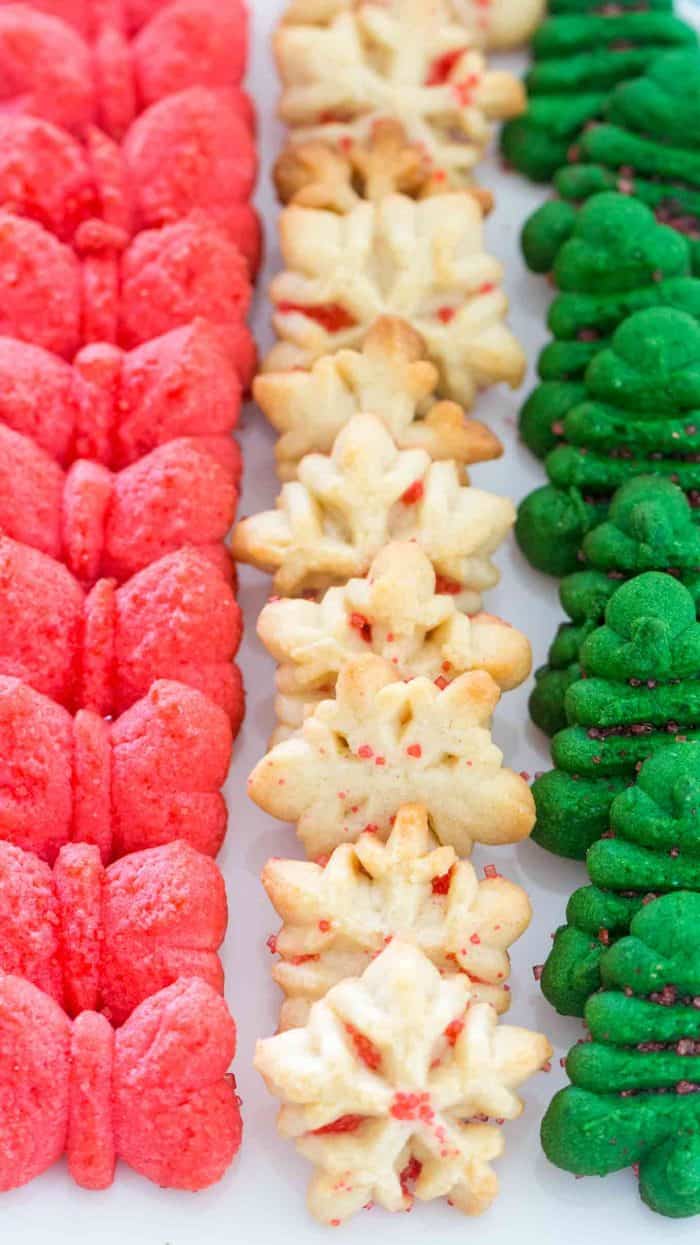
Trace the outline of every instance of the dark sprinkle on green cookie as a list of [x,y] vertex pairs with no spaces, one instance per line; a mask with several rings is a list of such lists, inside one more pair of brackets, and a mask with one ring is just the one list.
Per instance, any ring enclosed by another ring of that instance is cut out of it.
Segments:
[[604,624],[591,632],[580,647],[581,678],[569,686],[563,699],[568,725],[554,736],[552,743],[553,770],[537,779],[532,787],[538,815],[532,839],[557,855],[583,859],[589,847],[607,831],[612,799],[635,780],[640,766],[648,757],[678,742],[700,740],[700,625],[697,621],[695,600],[686,587],[671,575],[651,572],[626,581],[612,595],[606,607]]
[[[524,553],[537,569],[559,576],[572,572],[579,563],[586,534],[605,515],[611,496],[629,480],[651,473],[681,488],[694,508],[700,503],[700,323],[685,313],[666,306],[633,314],[618,327],[608,347],[599,351],[586,370],[583,385],[577,388],[578,400],[567,410],[567,394],[574,400],[576,385],[550,382],[537,388],[523,409],[522,426],[530,444],[539,449],[556,440],[544,463],[550,483],[526,497],[520,505],[515,534]],[[666,567],[636,565],[631,553],[629,566],[608,560],[607,568],[631,571]]]
[[570,621],[561,624],[549,651],[546,665],[535,673],[535,686],[530,699],[530,712],[534,722],[549,735],[566,726],[564,703],[567,687],[580,676],[580,648],[590,632],[602,622],[607,602],[623,580],[645,571],[665,571],[680,579],[690,591],[697,606],[700,595],[700,532],[685,494],[668,480],[651,476],[637,476],[621,487],[613,496],[607,518],[584,535],[580,557],[586,568],[565,576],[560,585],[560,601]]
[[600,961],[606,947],[628,932],[631,919],[653,896],[682,889],[700,892],[700,744],[687,743],[671,746],[653,756],[641,767],[636,784],[622,792],[611,804],[609,831],[589,848],[585,862],[592,884],[575,891],[567,907],[567,924],[557,931],[542,977],[543,992],[557,1010],[565,1014],[582,1015],[587,998],[600,987]]
[[676,1219],[700,1213],[700,894],[682,891],[652,900],[637,910],[631,921],[629,934],[601,952],[598,969],[605,989],[590,996],[584,1012],[591,1039],[572,1048],[565,1063],[571,1084],[555,1096],[542,1122],[541,1139],[545,1154],[554,1164],[577,1175],[603,1175],[632,1166],[638,1171],[641,1196],[651,1209]]

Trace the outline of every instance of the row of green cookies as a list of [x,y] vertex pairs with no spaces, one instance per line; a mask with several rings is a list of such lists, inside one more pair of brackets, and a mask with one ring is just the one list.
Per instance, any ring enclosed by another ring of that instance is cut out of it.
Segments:
[[[578,1175],[599,1174],[637,1165],[643,1199],[656,1210],[675,1217],[700,1211],[699,1101],[690,1057],[699,1053],[697,924],[700,900],[686,892],[649,902],[666,891],[699,886],[700,747],[686,741],[693,738],[692,686],[698,659],[696,611],[699,542],[690,501],[695,499],[693,410],[698,408],[694,370],[700,355],[696,288],[687,249],[634,203],[605,195],[589,206],[577,225],[574,210],[551,204],[549,237],[536,216],[524,233],[532,268],[553,271],[558,294],[549,317],[554,339],[540,359],[541,384],[522,410],[522,437],[546,461],[551,483],[522,505],[518,527],[520,542],[535,564],[554,574],[569,572],[560,589],[570,622],[560,628],[530,702],[534,720],[553,734],[555,770],[535,781],[538,842],[561,854],[586,857],[591,884],[574,893],[542,974],[543,992],[560,1012],[585,1015],[591,1041],[575,1045],[565,1064],[573,1085],[556,1096],[542,1124],[542,1145],[552,1162]],[[634,576],[655,567],[667,574]]]
[[600,195],[577,216],[553,263],[557,295],[549,320],[556,340],[544,351],[540,371],[544,381],[523,410],[523,438],[546,461],[551,483],[524,501],[518,523],[519,541],[536,566],[555,574],[567,573],[560,596],[571,621],[560,628],[530,702],[534,719],[554,736],[554,769],[535,780],[536,842],[560,855],[586,858],[591,884],[574,893],[542,974],[544,995],[563,1013],[585,1015],[591,1039],[574,1047],[565,1063],[572,1085],[556,1096],[542,1124],[542,1145],[552,1162],[580,1176],[637,1167],[643,1199],[655,1210],[674,1217],[700,1213],[700,1087],[691,1058],[700,1054],[700,946],[698,932],[700,873],[700,717],[697,704],[700,634],[696,608],[700,547],[692,503],[696,501],[697,447],[693,445],[700,335],[696,322],[698,293],[685,240],[658,225],[644,206],[622,196]]

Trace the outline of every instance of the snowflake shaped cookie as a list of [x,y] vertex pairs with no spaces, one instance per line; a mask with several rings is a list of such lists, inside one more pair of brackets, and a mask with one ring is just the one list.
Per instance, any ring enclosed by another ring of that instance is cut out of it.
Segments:
[[371,412],[383,421],[399,449],[423,449],[435,460],[451,459],[466,464],[493,459],[503,453],[500,441],[482,422],[468,418],[458,404],[437,398],[438,371],[427,359],[425,343],[406,321],[393,317],[382,317],[374,323],[358,350],[347,349],[319,358],[308,372],[295,369],[286,372],[259,374],[254,384],[254,397],[280,436],[276,449],[278,472],[283,480],[295,479],[300,458],[311,452],[330,453],[336,436],[356,413]]
[[[365,138],[348,140],[340,145],[319,139],[303,142],[291,140],[276,162],[273,175],[278,195],[282,203],[346,213],[363,200],[378,203],[389,194],[398,193],[418,199],[448,192],[447,179],[436,174],[421,144],[409,141],[401,123],[389,117],[375,122]],[[491,191],[470,182],[464,189],[474,198],[485,215],[492,210],[494,200]]]
[[523,84],[510,73],[489,69],[481,52],[472,46],[461,23],[453,21],[447,7],[432,0],[392,0],[387,4],[364,4],[339,12],[324,26],[282,24],[275,35],[274,48],[282,89],[279,111],[282,120],[294,130],[297,140],[324,139],[335,146],[366,138],[378,119],[393,118],[401,123],[410,142],[420,143],[434,173],[455,189],[468,182],[492,135],[492,122],[515,117],[524,111],[526,100]]
[[522,349],[504,322],[509,303],[501,287],[503,270],[499,262],[484,251],[482,214],[471,196],[451,193],[417,201],[400,194],[391,194],[377,204],[362,201],[344,215],[292,205],[280,214],[281,249],[286,267],[271,283],[271,298],[275,305],[274,326],[280,341],[264,361],[267,372],[309,366],[323,354],[360,346],[370,326],[381,314],[405,318],[422,336],[429,358],[438,368],[438,393],[470,407],[479,389],[503,381],[515,388],[523,380],[525,361]]
[[269,601],[258,618],[258,634],[267,649],[278,662],[276,711],[283,730],[298,729],[310,708],[333,693],[337,676],[347,662],[370,651],[386,659],[402,679],[424,674],[442,688],[467,670],[485,669],[503,690],[511,690],[527,677],[531,664],[530,644],[522,633],[495,616],[481,613],[470,617],[459,611],[452,596],[436,591],[436,575],[428,556],[413,542],[394,542],[384,547],[374,559],[365,578],[351,580],[342,587],[329,588],[320,601],[286,598]]
[[432,463],[424,449],[399,451],[380,419],[371,415],[355,415],[337,437],[331,455],[309,454],[299,463],[298,480],[284,484],[275,509],[243,519],[234,530],[232,546],[236,559],[275,572],[275,591],[288,596],[320,590],[366,573],[374,556],[392,539],[413,540],[424,550],[438,574],[440,590],[453,594],[459,607],[471,613],[480,609],[482,591],[495,585],[500,577],[491,559],[513,524],[515,513],[511,501],[466,485],[454,461]]
[[316,860],[344,842],[353,842],[367,828],[387,839],[397,810],[406,802],[425,805],[436,837],[463,857],[469,855],[474,842],[493,844],[515,842],[529,835],[534,822],[534,801],[525,779],[502,766],[503,755],[490,738],[491,717],[500,694],[495,682],[483,670],[462,675],[442,690],[424,676],[403,681],[382,658],[367,656],[346,664],[337,681],[335,699],[320,702],[297,733],[273,747],[258,763],[249,778],[248,791],[254,802],[278,819],[297,823],[297,832],[309,857]]
[[281,1015],[281,1029],[306,1023],[310,1006],[340,980],[359,975],[395,936],[419,947],[442,972],[466,972],[473,998],[493,1005],[500,1014],[508,1009],[510,996],[506,983],[510,970],[507,948],[524,932],[530,920],[530,905],[524,890],[498,875],[479,882],[471,863],[458,860],[452,847],[440,846],[430,830],[426,810],[418,804],[401,807],[386,845],[375,833],[362,834],[355,844],[336,847],[326,866],[294,860],[272,859],[265,866],[262,877],[267,894],[284,924],[272,943],[280,957],[272,974],[286,996]]
[[[513,48],[525,42],[544,18],[546,6],[545,0],[432,0],[432,9],[437,19],[462,25],[470,45],[495,49]],[[291,0],[282,20],[292,24],[328,25],[339,13],[367,6],[388,6],[404,20],[410,20],[415,0]]]
[[312,1006],[306,1025],[258,1042],[255,1063],[271,1091],[283,1101],[277,1124],[282,1134],[295,1140],[298,1151],[315,1165],[308,1196],[309,1210],[323,1222],[336,1225],[371,1201],[391,1211],[409,1210],[414,1197],[424,1202],[443,1196],[464,1213],[477,1214],[489,1207],[499,1188],[490,1162],[504,1151],[503,1133],[492,1120],[506,1121],[520,1116],[524,1105],[515,1091],[548,1061],[552,1049],[544,1035],[500,1024],[491,1005],[473,1001],[465,974],[443,975],[418,948],[395,939],[358,978],[344,979]]

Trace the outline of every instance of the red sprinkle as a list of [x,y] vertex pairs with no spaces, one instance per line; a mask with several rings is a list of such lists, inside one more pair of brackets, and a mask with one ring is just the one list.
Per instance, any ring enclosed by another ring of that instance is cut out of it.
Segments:
[[420,744],[411,744],[406,750],[408,755],[415,758],[420,758],[422,754],[422,749]]
[[324,932],[329,932],[331,928],[331,922],[326,919],[320,919],[318,925],[319,931]]
[[461,584],[442,575],[438,574],[436,577],[436,584],[435,589],[436,593],[441,594],[458,595],[462,590]]
[[470,936],[470,943],[474,945],[480,945],[481,941],[480,936],[476,932]]
[[444,53],[433,61],[428,70],[425,82],[427,86],[443,85],[448,79],[455,67],[468,48],[464,46]]
[[434,1117],[434,1112],[430,1104],[430,1097],[429,1093],[405,1092],[397,1091],[394,1096],[393,1102],[389,1112],[394,1118],[405,1121],[411,1121],[420,1120],[424,1122],[430,1122]]
[[329,333],[335,333],[355,326],[357,322],[353,316],[343,307],[339,304],[331,304],[316,306],[307,306],[290,302],[282,302],[276,305],[276,311],[282,314],[287,314],[297,312],[316,322]]
[[277,954],[277,937],[275,934],[271,934],[266,941],[266,946],[271,954]]
[[312,1131],[311,1135],[321,1136],[325,1135],[351,1132],[356,1130],[363,1122],[366,1117],[359,1115],[346,1114],[324,1126]]
[[448,686],[448,682],[442,675],[437,677],[434,681],[439,690],[444,690],[444,688]]
[[358,1056],[366,1065],[372,1071],[377,1071],[381,1065],[382,1059],[381,1053],[371,1040],[350,1024],[345,1024],[346,1031],[351,1038]]
[[415,480],[406,490],[400,498],[404,505],[413,505],[420,501],[424,495],[424,486],[422,480]]
[[371,643],[372,639],[372,627],[368,620],[362,615],[358,613],[352,613],[350,616],[350,626],[358,632],[363,640],[367,643]]
[[460,1035],[464,1028],[464,1021],[461,1019],[457,1019],[449,1023],[445,1030],[444,1034],[451,1046],[455,1045]]
[[484,868],[484,877],[491,879],[499,877],[500,875],[497,870],[495,865],[491,864],[487,864]]
[[433,894],[444,895],[448,893],[454,866],[452,866],[445,874],[432,878],[432,890]]
[[438,319],[445,324],[450,323],[454,318],[457,312],[457,308],[445,306],[438,309],[436,313]]
[[399,1178],[402,1191],[405,1196],[409,1197],[412,1193],[412,1188],[420,1177],[422,1170],[422,1163],[414,1156],[408,1162],[400,1174]]
[[535,981],[539,982],[543,974],[544,966],[543,964],[539,964],[533,966],[532,970]]
[[362,759],[371,759],[374,755],[373,749],[368,745],[366,744],[359,747],[357,755]]

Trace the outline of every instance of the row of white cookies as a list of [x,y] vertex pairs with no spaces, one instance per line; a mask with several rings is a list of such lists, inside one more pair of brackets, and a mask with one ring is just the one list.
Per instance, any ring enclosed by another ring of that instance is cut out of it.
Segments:
[[[277,169],[285,270],[272,285],[278,341],[255,385],[255,398],[278,431],[277,466],[284,484],[275,509],[241,521],[233,537],[236,557],[274,573],[277,592],[259,618],[258,633],[277,661],[277,730],[249,780],[249,794],[266,812],[294,824],[311,862],[271,860],[262,879],[281,920],[274,975],[285,994],[279,1035],[259,1043],[255,1063],[282,1104],[278,1127],[315,1166],[308,1204],[322,1222],[336,1224],[372,1201],[394,1211],[443,1195],[468,1214],[486,1209],[498,1189],[490,1161],[502,1152],[501,1124],[523,1109],[515,1089],[550,1057],[545,1037],[498,1023],[509,1002],[507,949],[529,923],[528,897],[489,865],[482,883],[466,859],[474,843],[514,842],[530,833],[535,814],[528,784],[504,766],[489,729],[500,691],[518,685],[530,670],[530,649],[524,635],[481,610],[481,593],[498,581],[491,557],[514,522],[512,503],[471,487],[465,466],[500,454],[498,438],[466,413],[479,388],[503,380],[520,383],[523,353],[506,326],[500,264],[483,252],[482,211],[490,202],[470,181],[486,138],[488,116],[505,115],[506,83],[472,60],[489,5],[452,0],[296,0],[275,42],[283,84],[282,115],[299,126]],[[452,120],[456,100],[469,136]],[[524,6],[496,2],[500,16]]]

